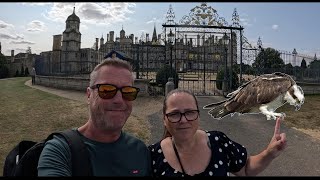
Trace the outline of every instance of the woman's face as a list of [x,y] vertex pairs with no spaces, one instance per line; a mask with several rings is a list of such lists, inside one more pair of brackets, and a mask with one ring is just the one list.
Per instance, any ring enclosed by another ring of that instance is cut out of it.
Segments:
[[[168,97],[167,102],[167,108],[164,117],[164,124],[169,132],[177,139],[183,139],[187,138],[187,139],[193,136],[197,130],[199,126],[199,113],[195,110],[199,110],[197,108],[196,102],[193,96],[189,94],[181,92],[177,93],[175,93]],[[180,120],[179,120],[180,114],[178,113],[184,113],[187,112],[186,114],[187,118],[183,115],[181,116]],[[170,121],[178,121],[178,122],[173,123]]]

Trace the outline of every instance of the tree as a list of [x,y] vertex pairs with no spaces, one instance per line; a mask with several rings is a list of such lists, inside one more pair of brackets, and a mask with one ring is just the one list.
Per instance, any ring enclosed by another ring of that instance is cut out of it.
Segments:
[[292,75],[293,73],[293,67],[291,63],[289,63],[284,66],[285,70],[285,73],[288,74]]
[[9,77],[9,70],[7,66],[6,65],[6,60],[5,56],[1,53],[0,54],[0,80],[1,78],[5,78]]
[[242,73],[245,74],[249,74],[254,75],[255,73],[255,69],[253,68],[251,68],[253,67],[247,64],[242,63]]
[[267,48],[263,50],[262,50],[258,55],[253,64],[253,67],[261,69],[264,74],[266,72],[261,68],[268,68],[266,69],[275,68],[283,68],[284,66],[284,62],[280,57],[280,53],[276,50],[272,48]]
[[301,62],[301,68],[306,69],[307,67],[305,59],[303,58]]
[[310,69],[315,69],[316,70],[320,69],[320,61],[316,60],[315,60],[311,62],[309,66],[310,66]]

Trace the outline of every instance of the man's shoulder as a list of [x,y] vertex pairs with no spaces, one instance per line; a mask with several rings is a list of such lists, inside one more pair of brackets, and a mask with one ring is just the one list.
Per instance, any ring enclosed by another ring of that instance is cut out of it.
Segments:
[[146,144],[140,139],[128,133],[124,132],[122,132],[123,136],[123,140],[130,144],[141,145],[146,147]]
[[69,147],[68,144],[62,135],[54,135],[53,138],[45,142],[45,147],[43,148],[48,149],[48,148],[50,149],[54,148],[55,149],[67,149],[67,151]]
[[[52,137],[52,139],[46,141],[45,144],[48,147],[56,146],[54,147],[58,148],[63,148],[68,150],[69,149],[69,145],[67,141],[63,135],[58,133],[55,133]],[[76,128],[72,128],[73,131],[76,131]],[[82,138],[81,136],[80,134],[80,138]]]

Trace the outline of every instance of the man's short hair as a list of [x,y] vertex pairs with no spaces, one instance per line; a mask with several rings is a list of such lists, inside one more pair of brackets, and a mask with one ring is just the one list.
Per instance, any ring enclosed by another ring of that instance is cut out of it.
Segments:
[[93,86],[96,80],[98,74],[98,70],[103,66],[112,66],[126,69],[132,73],[133,72],[131,64],[127,61],[120,59],[116,57],[112,58],[107,58],[100,63],[101,64],[96,65],[92,72],[90,74],[90,81],[89,85],[90,87]]

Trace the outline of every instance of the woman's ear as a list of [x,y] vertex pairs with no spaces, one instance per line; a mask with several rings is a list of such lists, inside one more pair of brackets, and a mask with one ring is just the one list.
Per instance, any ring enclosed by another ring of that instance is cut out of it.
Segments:
[[167,126],[167,124],[168,122],[165,115],[163,117],[163,123],[166,128]]

